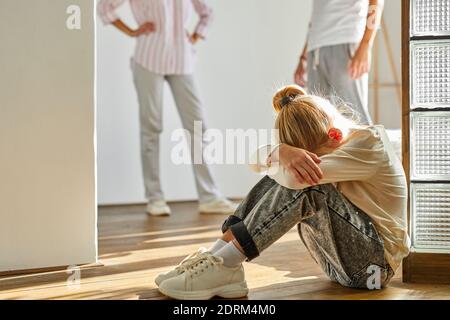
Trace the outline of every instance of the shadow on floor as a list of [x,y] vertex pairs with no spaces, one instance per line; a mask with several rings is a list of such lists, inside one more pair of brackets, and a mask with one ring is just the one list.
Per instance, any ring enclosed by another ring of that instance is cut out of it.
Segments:
[[[81,277],[83,282],[95,277],[105,277],[113,275],[117,275],[139,271],[142,271],[171,266],[178,264],[185,256],[184,254],[180,256],[174,256],[166,258],[146,260],[142,261],[126,263],[116,265],[83,269],[81,272]],[[68,276],[64,270],[59,272],[38,274],[19,277],[7,277],[0,279],[0,288],[3,290],[17,290],[29,287],[31,283],[34,286],[42,286],[52,284],[56,286],[65,286]],[[149,285],[153,280],[149,279]],[[112,281],[115,279],[110,279],[107,281]]]

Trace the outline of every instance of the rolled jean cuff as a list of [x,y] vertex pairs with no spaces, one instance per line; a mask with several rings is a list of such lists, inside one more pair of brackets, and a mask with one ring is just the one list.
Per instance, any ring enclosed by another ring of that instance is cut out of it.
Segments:
[[259,256],[259,252],[256,245],[248,231],[243,221],[239,218],[235,216],[230,216],[224,223],[222,227],[222,231],[225,232],[230,229],[235,239],[239,244],[243,250],[245,255],[249,261]]
[[231,215],[225,220],[222,226],[222,233],[224,233],[233,225],[238,223],[242,221],[240,218],[234,215]]

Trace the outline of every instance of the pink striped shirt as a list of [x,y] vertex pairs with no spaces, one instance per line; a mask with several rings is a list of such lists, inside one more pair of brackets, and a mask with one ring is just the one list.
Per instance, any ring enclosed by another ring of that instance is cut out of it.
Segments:
[[129,1],[136,22],[141,25],[147,22],[151,22],[155,23],[156,31],[146,35],[138,36],[134,56],[134,61],[150,71],[160,74],[168,75],[171,74],[190,74],[194,72],[195,56],[195,50],[188,37],[187,26],[193,7],[200,19],[196,27],[195,32],[205,38],[207,30],[212,18],[212,9],[202,0],[101,0],[98,4],[98,13],[103,23],[109,24],[119,19],[116,13],[117,8],[127,1]]

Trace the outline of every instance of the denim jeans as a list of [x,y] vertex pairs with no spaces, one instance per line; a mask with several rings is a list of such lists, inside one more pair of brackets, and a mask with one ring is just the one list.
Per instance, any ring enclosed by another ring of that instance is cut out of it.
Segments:
[[[376,288],[377,284],[381,287],[385,286],[395,273],[385,259],[383,242],[369,216],[356,207],[339,192],[334,185],[328,184],[310,187],[302,190],[293,190],[285,188],[266,176],[252,189],[233,215],[224,222],[222,229],[223,233],[230,229],[249,260],[256,258],[264,250],[297,225],[300,237],[312,256],[331,280],[337,282],[346,287],[359,288]],[[369,287],[368,282],[373,283],[376,287]],[[379,278],[377,283],[375,277]]]

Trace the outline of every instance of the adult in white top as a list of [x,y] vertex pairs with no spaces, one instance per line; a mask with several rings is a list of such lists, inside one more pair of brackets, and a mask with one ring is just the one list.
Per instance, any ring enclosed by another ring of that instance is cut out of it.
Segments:
[[313,9],[308,36],[295,73],[295,82],[301,86],[307,86],[310,92],[314,92],[331,98],[335,97],[352,107],[359,116],[362,123],[368,124],[372,123],[368,110],[368,75],[371,65],[371,51],[381,17],[384,5],[384,0],[313,0]]
[[[106,24],[111,24],[127,35],[136,39],[136,47],[132,64],[135,85],[139,102],[140,112],[141,155],[146,196],[148,200],[147,212],[152,215],[170,215],[170,209],[164,199],[164,194],[161,187],[159,167],[159,140],[162,129],[163,85],[166,80],[172,91],[183,126],[190,133],[192,150],[199,150],[194,145],[200,139],[194,139],[194,125],[196,121],[201,122],[203,131],[206,130],[202,110],[202,105],[193,76],[195,60],[195,44],[201,39],[205,39],[212,17],[212,9],[202,0],[179,1],[175,0],[100,0],[98,4],[98,13],[102,21]],[[208,213],[232,213],[237,206],[221,196],[212,177],[209,167],[203,162],[193,165],[195,180],[200,203],[198,211]],[[138,29],[132,29],[120,19],[116,12],[118,8],[126,2],[130,4],[134,17],[138,25]],[[200,18],[193,33],[189,35],[187,26],[191,13],[194,9]],[[203,146],[208,145],[204,140]]]

